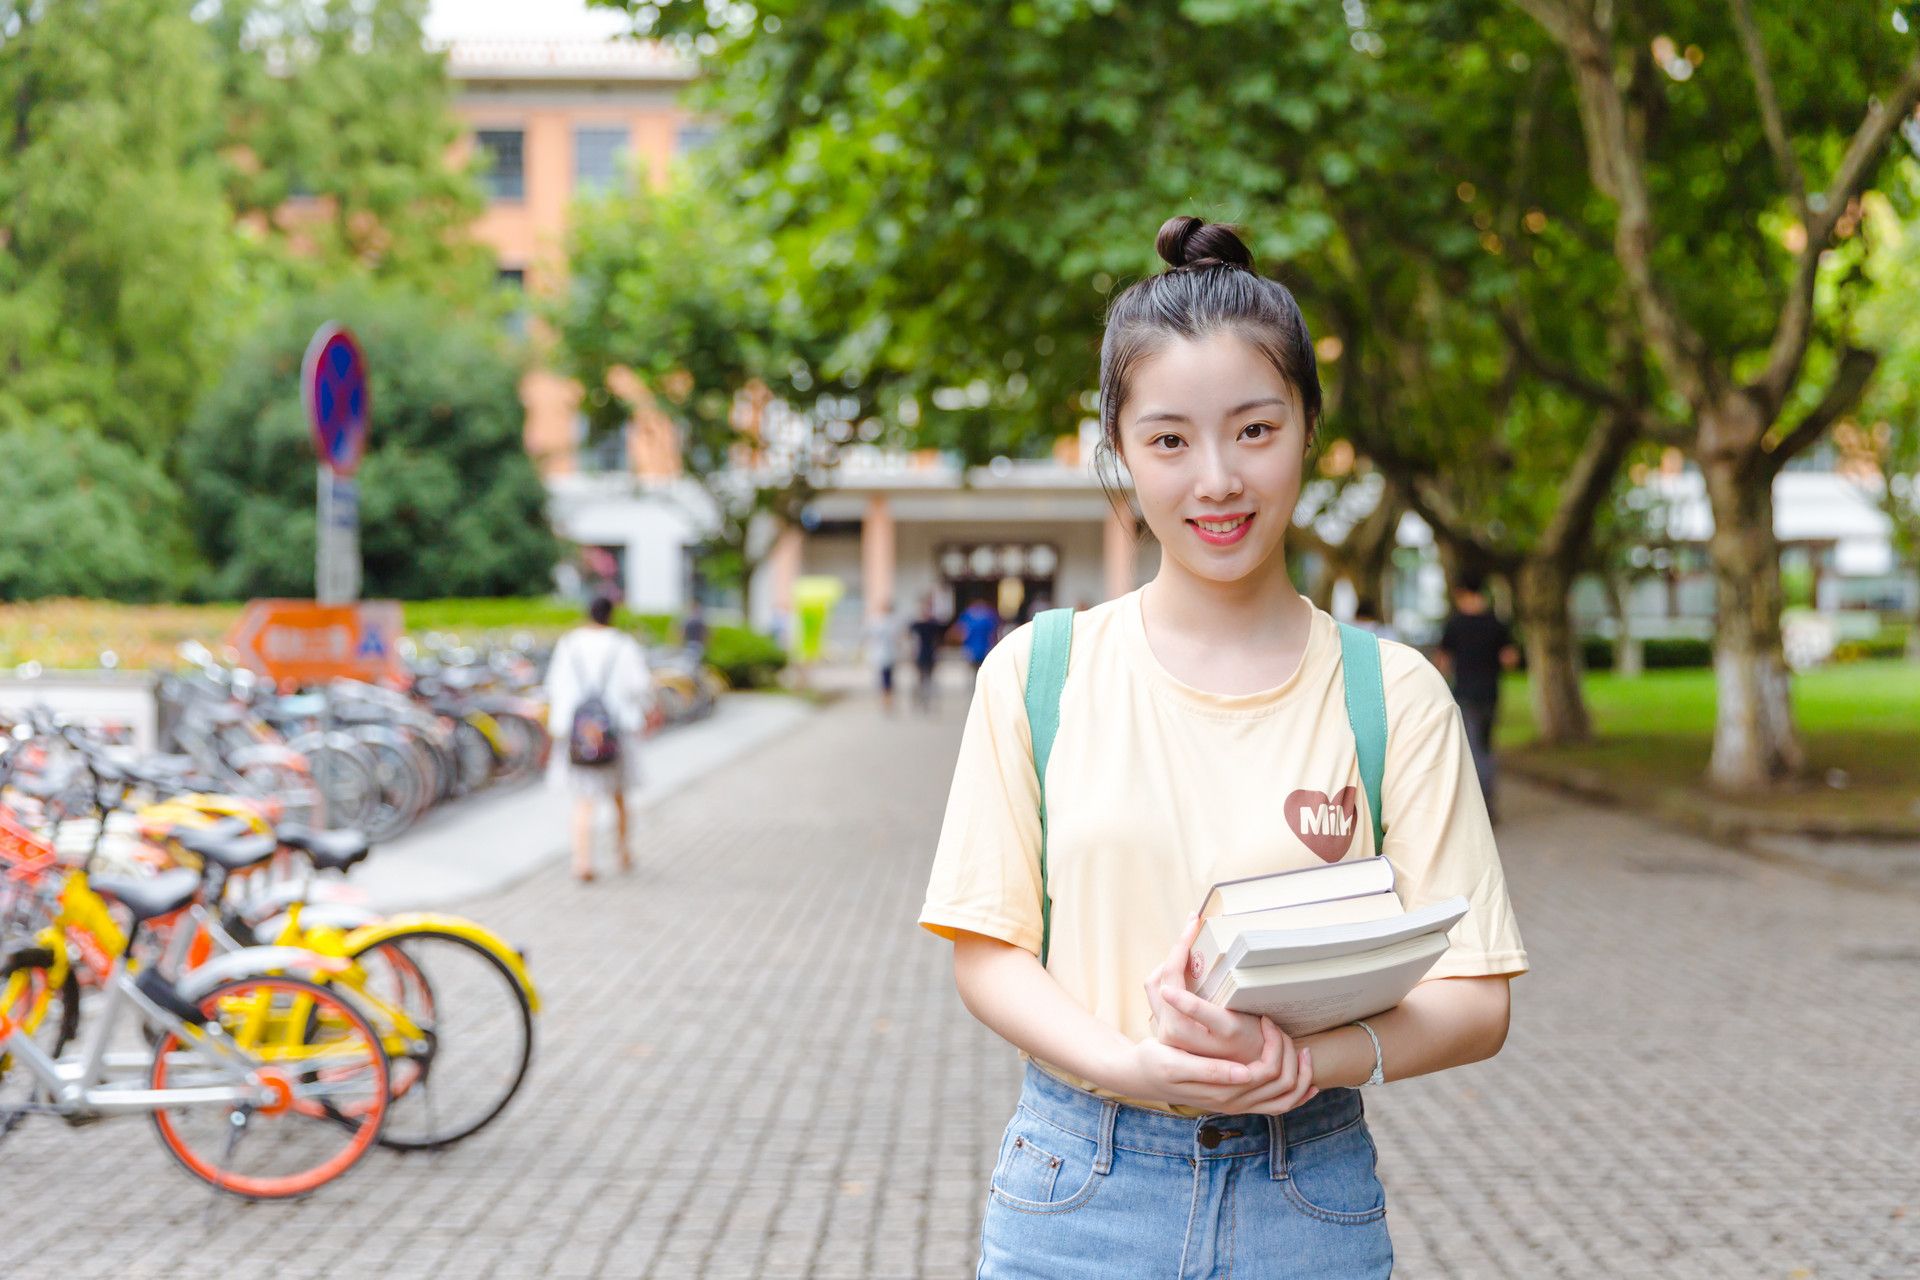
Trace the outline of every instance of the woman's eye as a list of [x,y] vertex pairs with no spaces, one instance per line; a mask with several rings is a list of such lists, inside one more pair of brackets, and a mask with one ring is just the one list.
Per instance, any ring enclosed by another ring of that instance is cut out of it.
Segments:
[[1156,436],[1152,442],[1156,446],[1171,449],[1179,446],[1182,442],[1181,438],[1171,433]]
[[1265,423],[1252,423],[1243,429],[1242,435],[1255,439],[1262,438],[1272,433],[1272,427]]

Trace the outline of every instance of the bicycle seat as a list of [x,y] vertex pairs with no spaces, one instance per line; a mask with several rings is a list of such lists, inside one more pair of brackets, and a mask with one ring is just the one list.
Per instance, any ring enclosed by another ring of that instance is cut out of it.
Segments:
[[174,828],[173,836],[182,847],[211,861],[230,871],[238,871],[259,865],[271,858],[278,845],[273,836],[252,834],[245,824],[236,820],[226,820],[212,826],[203,828]]
[[183,907],[197,895],[200,882],[198,874],[190,870],[174,869],[149,878],[138,879],[122,877],[89,877],[89,884],[94,892],[117,901],[129,910],[136,924],[166,915]]
[[280,842],[305,852],[317,868],[343,871],[365,858],[370,851],[370,845],[364,832],[348,829],[323,831],[313,829],[302,824],[291,823],[282,825],[275,831]]

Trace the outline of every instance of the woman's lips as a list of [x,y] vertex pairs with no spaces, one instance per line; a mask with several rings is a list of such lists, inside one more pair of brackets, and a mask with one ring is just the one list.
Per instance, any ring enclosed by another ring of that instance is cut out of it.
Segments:
[[1202,539],[1212,545],[1221,546],[1231,545],[1245,537],[1250,527],[1254,514],[1249,512],[1214,517],[1190,518],[1186,521]]

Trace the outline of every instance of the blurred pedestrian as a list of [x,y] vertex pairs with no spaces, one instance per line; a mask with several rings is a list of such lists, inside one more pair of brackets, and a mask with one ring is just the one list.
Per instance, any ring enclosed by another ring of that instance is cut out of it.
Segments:
[[959,616],[957,624],[961,631],[962,646],[967,654],[976,681],[981,667],[999,636],[1001,619],[993,606],[983,599],[975,599]]
[[1466,728],[1473,761],[1490,817],[1497,819],[1495,764],[1492,739],[1498,704],[1501,672],[1518,666],[1518,653],[1509,627],[1493,612],[1486,594],[1485,575],[1472,569],[1458,575],[1453,592],[1454,609],[1444,623],[1435,663],[1449,679]]
[[690,651],[696,663],[704,662],[710,634],[702,606],[697,599],[689,603],[687,615],[682,624],[682,645]]
[[890,715],[894,708],[895,672],[906,631],[904,620],[895,613],[891,600],[882,601],[880,609],[866,624],[864,641],[867,659],[877,678],[884,711]]
[[1402,637],[1392,625],[1381,620],[1378,608],[1372,598],[1367,596],[1361,596],[1357,599],[1352,621],[1354,625],[1368,631],[1382,639],[1400,641]]
[[593,833],[602,800],[611,800],[615,815],[619,869],[629,871],[633,866],[626,792],[640,786],[639,738],[651,727],[652,683],[644,651],[635,639],[612,626],[613,601],[602,594],[591,600],[588,623],[564,634],[556,646],[548,667],[549,722],[556,741],[549,762],[549,783],[574,795],[572,873],[583,882],[594,880]]
[[938,618],[932,596],[928,596],[923,600],[919,618],[909,627],[914,647],[914,659],[917,675],[915,702],[920,711],[930,713],[934,708],[936,687],[935,676],[939,649],[949,630],[949,626]]

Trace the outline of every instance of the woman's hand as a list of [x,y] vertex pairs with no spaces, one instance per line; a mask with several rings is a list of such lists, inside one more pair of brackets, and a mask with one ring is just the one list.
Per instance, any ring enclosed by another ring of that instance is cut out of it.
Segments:
[[1203,922],[1197,914],[1188,918],[1185,930],[1165,959],[1147,978],[1145,985],[1151,1012],[1151,1024],[1159,1041],[1195,1055],[1249,1064],[1258,1058],[1264,1045],[1259,1017],[1223,1008],[1201,999],[1188,989],[1188,960]]
[[1265,1017],[1255,1020],[1263,1039],[1261,1052],[1251,1064],[1194,1055],[1152,1038],[1130,1045],[1108,1075],[1121,1083],[1118,1091],[1129,1096],[1203,1108],[1222,1114],[1283,1114],[1319,1092],[1312,1084],[1310,1049],[1294,1050],[1290,1039]]

